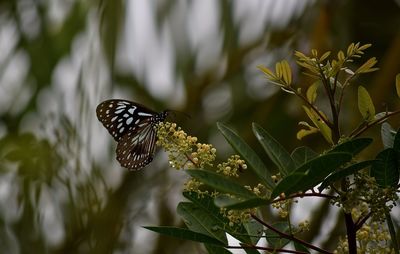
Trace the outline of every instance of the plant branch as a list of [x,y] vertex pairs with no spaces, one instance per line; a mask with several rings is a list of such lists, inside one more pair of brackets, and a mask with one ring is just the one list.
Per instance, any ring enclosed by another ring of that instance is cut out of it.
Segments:
[[335,89],[331,89],[330,82],[326,77],[321,67],[321,65],[319,61],[317,59],[317,63],[320,74],[321,80],[325,89],[327,95],[329,99],[329,105],[330,103],[332,117],[333,125],[331,127],[333,134],[332,139],[333,137],[333,141],[336,145],[340,137],[339,119],[335,101],[334,94]]
[[351,213],[345,213],[347,212],[344,213],[346,228],[349,254],[356,254],[357,252],[356,232],[356,227],[353,221]]
[[355,230],[358,231],[370,217],[372,213],[373,212],[369,212],[367,215],[359,219],[355,224]]
[[297,242],[303,245],[320,253],[331,254],[333,253],[315,246],[300,239],[295,237],[295,236],[287,234],[278,230],[270,225],[266,223],[256,216],[257,215],[251,214],[251,217],[255,220],[269,229],[276,233],[282,237],[287,239],[293,241]]
[[313,192],[315,193],[308,193],[294,194],[290,195],[287,197],[279,198],[272,201],[270,202],[273,203],[274,203],[282,201],[289,199],[295,198],[312,197],[319,197],[331,199],[336,198],[336,196],[332,195],[325,194],[321,193],[317,193]]
[[344,95],[344,91],[345,89],[348,85],[351,80],[355,77],[356,77],[357,74],[352,74],[354,75],[350,75],[345,81],[342,86],[342,88],[340,92],[339,100],[338,105],[338,115],[340,112],[342,103]]
[[224,248],[233,249],[253,249],[264,250],[269,251],[275,253],[281,253],[279,252],[286,253],[305,254],[307,254],[307,252],[306,252],[291,250],[284,249],[278,248],[279,249],[274,248],[258,246],[243,244],[241,245],[243,246],[227,246]]
[[390,117],[395,115],[400,114],[400,110],[396,110],[398,111],[390,112],[378,119],[372,121],[360,128],[358,127],[354,130],[353,130],[349,136],[351,138],[355,138],[357,137],[373,126],[377,124],[379,124],[385,121]]
[[292,90],[295,94],[296,95],[306,103],[318,116],[331,128],[333,127],[333,124],[323,115],[320,112],[313,104],[308,101],[306,97],[304,97],[304,95],[300,93],[296,90],[292,88]]

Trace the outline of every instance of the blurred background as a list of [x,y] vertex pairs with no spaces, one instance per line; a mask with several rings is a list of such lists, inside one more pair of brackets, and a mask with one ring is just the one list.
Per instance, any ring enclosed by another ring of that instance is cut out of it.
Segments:
[[[321,51],[345,49],[351,42],[372,43],[366,57],[377,56],[380,71],[366,75],[355,83],[364,84],[370,91],[378,112],[400,107],[394,88],[395,75],[400,71],[400,0],[373,1],[253,0],[191,0],[137,0],[91,1],[69,0],[0,0],[0,253],[205,253],[199,244],[163,237],[143,229],[141,225],[183,225],[175,211],[176,204],[183,199],[181,192],[185,174],[168,167],[166,155],[161,151],[145,170],[130,173],[119,165],[115,158],[115,142],[95,116],[95,108],[101,101],[112,98],[122,98],[142,103],[155,110],[174,109],[190,114],[191,118],[179,117],[173,119],[190,134],[198,137],[201,142],[216,145],[219,160],[223,160],[233,152],[215,127],[217,120],[226,123],[237,131],[260,155],[270,168],[274,169],[251,132],[251,122],[257,122],[270,132],[290,151],[297,146],[307,145],[318,151],[328,148],[319,134],[299,142],[295,137],[298,130],[297,122],[306,118],[297,99],[278,90],[266,81],[256,66],[262,64],[272,68],[277,60],[287,59],[292,63],[296,85],[305,86],[308,80],[301,76],[292,56],[295,49],[308,53],[312,47]],[[344,235],[339,213],[315,213],[316,209],[328,203],[318,203],[306,208],[297,207],[293,217],[310,217],[311,231],[301,237],[334,250],[338,237]],[[342,120],[349,133],[361,118],[356,109],[356,92],[348,91]],[[374,155],[381,146],[378,127],[368,133],[376,138],[369,153]],[[399,128],[398,119],[391,119],[392,126]],[[325,232],[318,232],[322,224]]]

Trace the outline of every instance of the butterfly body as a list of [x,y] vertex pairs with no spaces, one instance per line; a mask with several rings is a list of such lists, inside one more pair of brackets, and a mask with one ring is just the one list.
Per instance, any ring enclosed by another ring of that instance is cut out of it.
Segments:
[[164,121],[168,115],[168,111],[164,111],[159,113],[153,111],[140,104],[131,101],[115,99],[116,100],[108,100],[101,103],[97,106],[96,113],[99,120],[118,143],[116,151],[117,159],[123,167],[125,167],[131,170],[138,170],[149,164],[153,159],[157,140],[155,126],[159,123]]

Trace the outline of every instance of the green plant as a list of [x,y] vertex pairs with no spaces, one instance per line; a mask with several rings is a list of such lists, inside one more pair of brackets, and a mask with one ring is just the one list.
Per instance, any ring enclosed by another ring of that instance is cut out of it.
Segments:
[[[238,154],[232,156],[225,162],[215,165],[216,150],[211,145],[197,143],[197,138],[189,136],[174,123],[161,123],[158,127],[158,144],[164,147],[168,153],[171,166],[184,170],[191,177],[185,185],[183,195],[189,200],[178,204],[177,211],[188,228],[164,227],[145,227],[161,234],[204,243],[209,253],[230,253],[227,249],[242,248],[248,253],[258,253],[257,250],[286,253],[307,253],[311,250],[321,253],[332,253],[300,239],[299,233],[306,231],[309,226],[307,220],[295,226],[290,221],[291,204],[299,198],[310,197],[317,197],[330,200],[331,204],[340,207],[343,213],[346,227],[346,238],[339,242],[335,253],[399,253],[395,230],[390,213],[393,206],[398,199],[399,184],[400,133],[393,130],[386,120],[400,111],[376,113],[372,100],[367,90],[362,86],[358,86],[358,108],[363,119],[354,130],[342,126],[340,115],[345,91],[354,84],[359,75],[378,70],[374,67],[378,60],[371,58],[357,68],[353,68],[354,60],[361,57],[370,44],[362,45],[352,43],[345,52],[339,51],[336,58],[330,58],[330,51],[321,55],[313,49],[310,56],[296,51],[297,63],[312,80],[305,91],[292,83],[292,70],[286,60],[276,63],[275,72],[263,66],[258,66],[269,81],[278,86],[284,91],[298,97],[303,103],[303,108],[310,122],[303,121],[299,123],[303,128],[297,133],[297,138],[301,139],[311,134],[320,133],[330,146],[325,151],[318,153],[305,146],[299,147],[290,153],[264,129],[254,122],[252,126],[253,132],[268,156],[277,167],[278,172],[274,173],[267,168],[259,157],[245,141],[224,124],[218,122],[218,128],[228,142]],[[382,138],[385,148],[377,154],[375,158],[362,158],[358,155],[372,143],[372,138],[360,137],[366,130],[382,122]],[[263,218],[261,211],[267,207],[277,209],[284,220],[278,223]],[[252,187],[244,185],[240,178],[241,173],[249,167],[259,183]],[[241,242],[240,246],[228,246],[227,233]],[[330,112],[325,112],[318,107],[323,103],[329,104]],[[257,244],[261,237],[266,238],[268,245],[263,247]],[[318,101],[319,90],[323,90],[327,99]],[[397,92],[400,96],[400,75],[396,79]],[[284,247],[290,242],[294,243],[295,250],[290,250]]]

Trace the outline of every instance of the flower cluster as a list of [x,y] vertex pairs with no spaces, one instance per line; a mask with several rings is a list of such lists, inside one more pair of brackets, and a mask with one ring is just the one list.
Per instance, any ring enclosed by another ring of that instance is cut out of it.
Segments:
[[[378,222],[372,222],[369,224],[365,224],[357,233],[357,246],[358,252],[363,253],[386,253],[391,254],[389,253],[394,253],[394,250],[387,246],[390,246],[390,235],[389,233],[382,223]],[[338,254],[341,253],[348,253],[348,244],[346,239],[341,239],[336,250],[333,252]]]
[[366,174],[355,174],[355,182],[359,195],[365,199],[369,206],[369,208],[372,214],[372,221],[380,221],[382,222],[386,220],[385,215],[390,212],[393,207],[395,203],[399,198],[397,194],[395,188],[383,188],[379,187],[374,178]]
[[259,183],[258,184],[256,187],[252,188],[250,187],[252,186],[243,186],[255,194],[260,197],[265,198],[267,194],[267,190],[265,186],[263,184]]
[[247,169],[247,165],[246,165],[244,160],[240,159],[240,156],[238,155],[232,155],[227,161],[217,165],[217,173],[220,173],[227,176],[238,177],[239,177],[238,172],[239,171]]
[[298,229],[297,233],[306,232],[310,230],[310,224],[308,220],[305,220],[301,222],[298,225]]
[[248,222],[251,217],[251,214],[253,214],[256,212],[256,208],[239,210],[228,210],[225,208],[220,208],[220,210],[224,217],[226,217],[229,221],[229,226],[232,227],[239,224],[246,222]]
[[197,143],[197,138],[186,134],[183,130],[174,123],[166,122],[161,122],[156,126],[157,132],[157,145],[162,146],[168,154],[169,158],[169,162],[172,167],[177,169],[192,168],[203,168],[206,166],[212,166],[212,162],[215,160],[216,154],[216,149],[210,144],[205,144]]
[[186,182],[184,184],[183,190],[189,192],[195,192],[201,195],[208,193],[209,192],[204,193],[200,191],[200,187],[204,184],[198,180],[194,178],[191,178]]
[[371,213],[372,221],[385,221],[385,216],[393,207],[395,203],[399,198],[394,188],[383,188],[379,187],[374,178],[364,172],[360,172],[354,175],[354,182],[351,183],[347,178],[345,183],[350,187],[346,193],[341,195],[339,198],[334,200],[338,206],[342,206],[346,212],[351,212],[353,219],[355,220],[366,215],[366,214]]
[[[285,218],[289,215],[290,207],[291,209],[291,204],[293,201],[294,200],[290,199],[286,199],[286,200],[279,201],[274,203],[272,203],[272,207],[276,209],[278,209],[278,213],[281,218]],[[294,201],[295,202],[297,202],[298,201]]]

